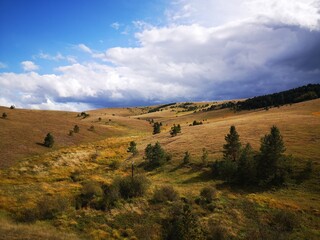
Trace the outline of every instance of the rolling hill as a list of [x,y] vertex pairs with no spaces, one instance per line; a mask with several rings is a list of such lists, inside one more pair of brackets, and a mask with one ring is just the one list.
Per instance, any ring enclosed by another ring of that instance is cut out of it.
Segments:
[[[90,115],[85,118],[77,116],[81,113],[0,108],[0,112],[6,112],[8,117],[0,120],[0,148],[1,156],[0,185],[0,233],[8,239],[40,239],[44,238],[63,239],[160,239],[163,227],[162,222],[170,219],[170,209],[180,201],[190,204],[195,215],[206,229],[207,236],[223,236],[219,239],[316,239],[320,237],[320,205],[318,199],[320,191],[319,185],[320,177],[317,173],[320,168],[320,98],[309,101],[267,109],[245,110],[237,112],[227,108],[218,108],[213,111],[205,111],[212,106],[220,106],[222,102],[190,103],[175,103],[167,106],[138,108],[100,109],[85,112]],[[222,147],[231,124],[236,126],[242,144],[250,143],[255,151],[259,151],[260,140],[274,124],[279,128],[283,137],[287,154],[292,155],[294,172],[299,172],[304,168],[308,161],[312,161],[314,170],[311,178],[301,183],[290,182],[286,187],[269,189],[241,188],[226,184],[212,177],[210,166],[213,162],[222,158]],[[121,199],[112,207],[100,211],[96,205],[79,208],[74,203],[83,193],[84,186],[90,181],[103,186],[105,193],[114,180],[131,174],[131,163],[133,159],[136,174],[143,174],[150,180],[151,186],[144,196],[127,200]],[[162,167],[147,172],[143,167],[145,146],[158,142],[171,156],[171,160]],[[68,207],[49,218],[43,217],[35,220],[29,210],[34,211],[44,197],[51,206],[62,206],[61,199],[68,199]],[[181,200],[158,203],[153,203],[154,192],[163,186],[172,186],[178,194]],[[213,187],[216,193],[212,203],[203,205],[199,199],[199,195],[204,187]],[[41,144],[48,131],[55,137],[55,146],[51,149],[45,148]],[[138,154],[132,157],[127,151],[130,140],[137,143]],[[181,124],[181,133],[174,137],[170,136],[169,131],[173,124]],[[208,151],[209,166],[202,166],[201,159],[203,147]],[[151,122],[162,122],[161,133],[153,135]],[[191,157],[190,165],[182,165],[182,159],[187,150]],[[69,136],[69,131],[75,125],[80,126],[80,132]],[[49,232],[49,236],[43,236],[44,229]],[[195,120],[203,124],[193,126]],[[293,215],[297,220],[289,221]],[[290,230],[281,230],[278,226],[283,227]],[[94,131],[87,130],[93,125]],[[32,222],[28,226],[23,222]],[[67,237],[64,232],[71,232]]]

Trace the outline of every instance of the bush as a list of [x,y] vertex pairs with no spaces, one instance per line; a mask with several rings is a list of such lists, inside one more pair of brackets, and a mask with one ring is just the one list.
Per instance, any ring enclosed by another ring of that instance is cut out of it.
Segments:
[[44,141],[44,146],[48,147],[49,148],[53,147],[54,141],[54,137],[50,134],[52,133],[48,133],[45,138]]
[[5,119],[7,118],[7,113],[4,112],[2,115],[2,118]]
[[113,185],[117,190],[118,188],[119,193],[122,198],[126,199],[143,196],[146,192],[149,186],[149,181],[145,176],[141,175],[137,175],[132,178],[131,176],[127,176],[122,178],[119,178],[114,181]]
[[69,130],[69,136],[73,136],[74,131],[73,130]]
[[80,129],[78,125],[75,125],[73,129],[74,133],[79,133],[79,131]]
[[205,168],[208,164],[208,152],[204,147],[202,150],[202,154],[201,159],[203,165]]
[[93,125],[89,127],[91,128],[87,129],[90,131],[94,131],[95,129],[95,127]]
[[187,151],[186,150],[183,160],[183,164],[189,164],[191,159],[190,153]]
[[115,159],[114,161],[113,159],[109,165],[110,168],[114,170],[115,170],[119,169],[121,165],[120,161]]
[[159,189],[157,189],[155,190],[153,198],[154,202],[161,202],[174,201],[178,200],[179,196],[178,192],[171,186],[164,186]]
[[43,220],[56,218],[55,217],[66,210],[69,206],[69,201],[67,198],[60,196],[54,196],[50,197],[45,197],[40,200],[37,204],[38,219]]
[[198,240],[206,239],[204,232],[198,218],[193,212],[190,205],[186,204],[180,204],[173,207],[170,212],[170,217],[163,222],[163,239],[178,239],[185,240],[189,239]]
[[214,199],[216,196],[216,189],[212,187],[206,187],[202,188],[202,189],[200,193],[200,197],[204,200],[207,202],[205,203],[211,203]]
[[18,216],[18,220],[20,221],[27,222],[33,222],[37,220],[49,220],[54,219],[54,218],[68,209],[70,205],[70,202],[68,198],[61,196],[45,196],[39,200],[34,208],[26,209]]
[[86,182],[85,182],[82,188],[81,193],[77,198],[76,204],[76,208],[80,208],[89,206],[97,209],[98,208],[99,210],[99,207],[97,207],[99,201],[99,205],[102,201],[103,195],[103,191],[100,184],[98,182],[92,181],[88,181]]
[[279,232],[292,232],[294,229],[300,225],[297,217],[294,213],[287,211],[282,210],[275,213],[272,219],[271,226]]

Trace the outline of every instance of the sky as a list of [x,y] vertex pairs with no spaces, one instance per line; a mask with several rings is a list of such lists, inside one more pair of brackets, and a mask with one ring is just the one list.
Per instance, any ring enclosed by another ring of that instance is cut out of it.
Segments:
[[80,111],[98,108],[111,107],[141,106],[172,102],[195,101],[207,101],[246,98],[285,90],[311,83],[320,83],[320,0],[144,0],[67,0],[0,0],[0,106],[14,105],[19,108]]

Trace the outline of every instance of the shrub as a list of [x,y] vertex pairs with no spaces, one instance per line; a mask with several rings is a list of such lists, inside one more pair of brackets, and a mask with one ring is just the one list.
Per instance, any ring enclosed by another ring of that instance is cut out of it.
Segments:
[[204,147],[202,150],[202,154],[201,159],[203,166],[205,166],[205,168],[208,164],[208,152]]
[[10,109],[15,109],[15,107],[16,106],[12,105],[11,104]]
[[101,202],[102,200],[103,195],[103,191],[100,184],[98,182],[92,181],[89,181],[85,182],[82,188],[81,193],[77,198],[76,205],[77,208],[80,208],[90,206],[94,208],[96,208],[97,204],[97,202]]
[[129,176],[128,176],[121,178],[116,179],[113,184],[114,187],[118,189],[119,193],[122,198],[126,199],[143,196],[146,192],[149,186],[149,181],[145,176],[141,175],[137,175],[133,177]]
[[174,201],[178,200],[179,196],[178,192],[171,186],[164,186],[160,188],[155,190],[153,197],[154,202],[159,202]]
[[70,206],[70,202],[68,198],[61,196],[45,196],[39,200],[34,208],[25,209],[22,213],[19,214],[18,219],[19,221],[28,222],[33,222],[37,220],[49,220],[53,219],[60,214],[67,210]]
[[199,220],[192,210],[190,205],[186,204],[180,204],[174,206],[171,210],[169,219],[163,222],[163,239],[174,239],[185,240],[189,239],[198,240],[206,239],[203,229],[199,222]]
[[50,134],[52,133],[48,133],[45,138],[44,141],[44,146],[48,147],[49,148],[53,147],[54,141],[54,137]]
[[212,187],[206,187],[202,188],[202,189],[200,193],[200,197],[207,203],[211,203],[214,199],[216,196],[216,189]]
[[92,124],[88,130],[90,131],[94,131],[95,129],[95,128]]
[[187,151],[186,150],[183,160],[183,164],[189,164],[191,159],[190,153]]
[[2,115],[2,118],[5,119],[7,118],[7,113],[4,112]]
[[74,131],[73,130],[69,130],[69,136],[73,136]]
[[109,165],[110,168],[114,170],[115,170],[119,169],[121,165],[120,161],[115,159],[114,161],[113,159]]
[[74,133],[79,133],[79,131],[80,129],[78,125],[75,125],[73,129]]
[[81,171],[77,170],[73,172],[72,172],[70,176],[70,178],[71,178],[73,182],[77,182],[81,180],[80,173],[80,172]]
[[192,124],[192,126],[201,125],[204,123],[202,121],[198,121],[194,120]]
[[42,220],[51,219],[55,218],[57,215],[65,211],[69,206],[69,201],[67,198],[60,196],[52,196],[50,197],[45,197],[40,200],[37,204],[37,207],[38,219]]
[[272,219],[271,226],[275,229],[280,232],[291,232],[297,227],[300,225],[299,220],[295,214],[291,212],[283,210],[279,210],[281,211],[276,212],[273,217]]

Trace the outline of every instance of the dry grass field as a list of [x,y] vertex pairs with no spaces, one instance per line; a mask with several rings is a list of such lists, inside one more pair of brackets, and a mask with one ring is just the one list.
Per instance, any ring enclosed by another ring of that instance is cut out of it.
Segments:
[[[320,99],[306,102],[265,110],[234,112],[228,109],[205,112],[182,112],[180,108],[167,108],[162,111],[148,113],[149,108],[100,109],[86,112],[91,115],[84,119],[77,117],[78,113],[41,111],[0,108],[0,112],[8,112],[8,119],[0,119],[0,147],[2,168],[0,172],[0,239],[160,239],[161,219],[168,215],[168,209],[174,203],[153,204],[151,200],[155,189],[165,185],[171,185],[177,190],[180,196],[186,199],[196,199],[203,187],[213,186],[218,190],[214,203],[214,212],[193,203],[194,211],[199,215],[202,225],[206,226],[213,222],[227,232],[229,237],[237,239],[259,239],[256,230],[265,227],[276,211],[282,210],[295,214],[299,220],[299,226],[293,231],[280,236],[275,239],[320,239],[320,202],[318,201],[320,192]],[[235,125],[243,144],[249,142],[257,152],[260,145],[260,138],[269,132],[272,125],[276,125],[281,131],[288,154],[293,155],[294,167],[301,169],[309,159],[314,162],[314,172],[312,178],[300,184],[291,183],[285,188],[257,191],[232,187],[212,178],[209,167],[201,166],[200,156],[204,147],[209,151],[209,163],[221,159],[224,137],[228,132],[231,125]],[[122,200],[111,210],[103,211],[86,208],[76,210],[74,206],[74,198],[81,192],[82,184],[89,180],[109,185],[116,177],[130,175],[131,165],[130,155],[127,150],[130,141],[136,141],[139,154],[133,158],[136,167],[134,171],[145,175],[152,182],[146,196],[126,201]],[[58,197],[69,199],[70,205],[66,210],[51,220],[40,220],[28,225],[19,223],[19,219],[26,218],[26,210],[35,208],[39,199]],[[146,144],[158,142],[172,155],[172,160],[165,165],[152,171],[146,171],[138,165],[144,162],[143,157]],[[48,131],[55,136],[55,145],[51,150],[39,145]],[[152,135],[152,127],[146,120],[162,121],[163,126],[160,134]],[[173,124],[181,124],[181,133],[174,137],[170,137],[169,130]],[[184,151],[189,151],[191,155],[191,165],[181,166]],[[68,137],[68,132],[76,124],[80,126],[80,133]],[[189,126],[194,120],[203,121],[203,125]],[[96,126],[94,132],[86,130],[92,125]],[[115,162],[120,166],[113,168]]]
[[[143,133],[150,130],[148,123],[123,117],[135,113],[126,109],[108,109],[108,111],[97,113],[93,111],[88,118],[77,117],[78,113],[74,112],[50,111],[27,110],[19,109],[11,109],[0,106],[0,113],[6,112],[8,116],[6,119],[0,119],[0,150],[1,154],[0,161],[0,168],[10,166],[15,162],[25,157],[44,153],[49,150],[42,146],[46,134],[50,132],[54,136],[55,144],[52,150],[58,149],[62,147],[72,146],[81,143],[85,143],[92,142],[110,137],[127,135],[129,131],[133,134],[137,132]],[[69,136],[69,132],[77,124],[80,128],[80,132]],[[95,129],[94,131],[87,131],[93,125]],[[97,120],[101,116],[101,121]]]

